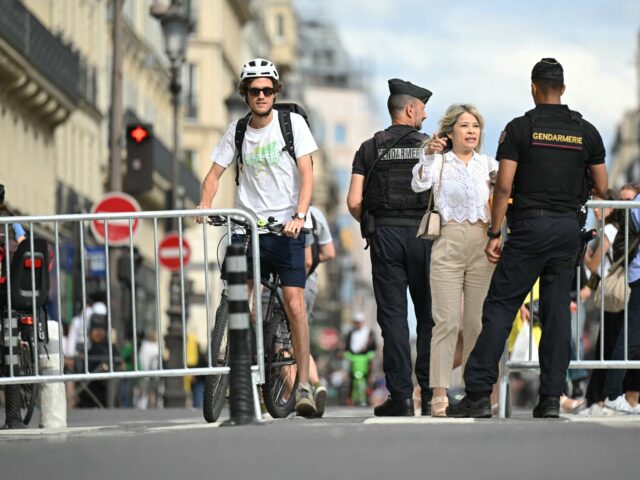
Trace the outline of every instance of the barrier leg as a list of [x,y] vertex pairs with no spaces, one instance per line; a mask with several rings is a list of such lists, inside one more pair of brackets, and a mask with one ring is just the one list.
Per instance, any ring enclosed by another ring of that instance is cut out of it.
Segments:
[[511,414],[510,396],[508,391],[509,387],[509,371],[506,365],[508,354],[508,344],[505,344],[505,349],[501,361],[501,374],[499,382],[498,409],[498,418],[507,418]]
[[260,380],[259,372],[252,372],[253,394],[254,410],[257,421],[263,421],[262,414],[260,403],[260,394],[259,390]]
[[[62,428],[67,426],[67,417],[66,394],[64,382],[42,383],[40,390],[41,413],[40,420],[40,428]],[[58,321],[48,321],[49,342],[46,346],[46,351],[44,345],[40,345],[39,366],[42,375],[55,375],[60,374],[60,357],[58,336],[59,338]]]
[[230,392],[230,419],[222,424],[228,426],[249,424],[256,423],[255,407],[255,392],[251,369],[252,358],[250,344],[250,323],[247,282],[247,264],[243,246],[236,244],[228,245],[226,259],[228,283],[229,340]]

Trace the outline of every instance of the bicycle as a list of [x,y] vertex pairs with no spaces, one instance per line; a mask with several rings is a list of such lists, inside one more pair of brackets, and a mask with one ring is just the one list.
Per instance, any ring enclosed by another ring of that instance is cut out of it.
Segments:
[[[49,247],[45,240],[34,239],[33,262],[29,242],[24,241],[19,245],[10,262],[11,276],[9,280],[11,287],[11,312],[6,307],[2,308],[1,328],[2,332],[0,340],[2,354],[0,371],[7,376],[10,372],[8,351],[12,349],[14,357],[13,376],[35,376],[34,362],[38,360],[37,356],[35,334],[37,325],[38,346],[41,347],[48,342],[47,317],[44,307],[49,291],[49,280],[47,267],[49,263]],[[39,394],[39,384],[35,383],[19,384],[20,396],[20,414],[23,424],[28,425],[32,417]],[[31,278],[33,265],[35,276],[36,319],[33,318],[33,302]],[[0,290],[2,304],[7,300],[6,281]],[[12,335],[9,334],[9,329],[13,330]],[[14,343],[9,345],[11,337]],[[6,267],[3,261],[2,270]]]
[[[265,406],[272,418],[284,418],[294,411],[295,405],[294,393],[298,383],[295,358],[292,344],[290,324],[285,311],[280,290],[279,276],[272,273],[271,278],[261,279],[261,284],[269,293],[263,315],[264,349],[265,361],[265,382],[261,387]],[[228,317],[227,288],[226,281],[216,313],[214,326],[211,333],[211,363],[215,366],[229,366],[228,341]],[[229,383],[228,375],[215,375],[206,377],[203,398],[203,414],[206,421],[210,423],[217,420],[224,405]],[[258,222],[260,227],[275,235],[283,235],[284,225],[271,218],[267,221]],[[207,223],[213,226],[227,226],[227,217],[213,216],[208,218]],[[244,221],[230,217],[230,221],[237,227],[249,231],[249,225]],[[248,251],[251,240],[251,234],[245,234],[242,242],[244,254]],[[255,334],[252,321],[252,346],[255,359]],[[309,233],[309,229],[302,229],[300,233]]]

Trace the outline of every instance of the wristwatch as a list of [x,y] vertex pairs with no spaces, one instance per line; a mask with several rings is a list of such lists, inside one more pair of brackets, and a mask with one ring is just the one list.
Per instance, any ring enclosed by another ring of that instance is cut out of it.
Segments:
[[500,230],[496,233],[492,232],[491,227],[489,227],[487,231],[487,235],[489,239],[493,239],[500,238],[501,234]]
[[292,215],[292,219],[300,219],[304,221],[306,221],[306,214],[302,213],[294,213],[296,214]]

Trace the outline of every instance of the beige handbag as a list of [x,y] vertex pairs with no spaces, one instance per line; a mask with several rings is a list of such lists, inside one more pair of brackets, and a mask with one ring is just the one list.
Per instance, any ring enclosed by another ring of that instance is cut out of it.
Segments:
[[442,154],[442,163],[439,178],[439,190],[434,201],[434,188],[431,189],[426,213],[423,215],[416,237],[427,240],[435,240],[441,235],[441,217],[436,205],[441,191],[442,179],[442,175],[445,161],[444,154]]
[[[626,270],[622,264],[624,256],[612,265],[605,276],[604,282],[601,279],[594,293],[593,299],[596,307],[600,308],[601,304],[602,289],[604,284],[604,311],[609,312],[618,312],[623,311],[626,307],[630,293],[630,288],[627,288],[627,294],[625,297],[625,288],[627,281]],[[638,241],[636,238],[629,249],[633,251]]]

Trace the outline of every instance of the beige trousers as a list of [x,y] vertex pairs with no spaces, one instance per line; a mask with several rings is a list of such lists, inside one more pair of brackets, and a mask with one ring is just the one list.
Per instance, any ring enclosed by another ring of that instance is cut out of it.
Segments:
[[[489,262],[484,252],[487,241],[487,225],[479,222],[474,224],[464,222],[442,225],[441,236],[433,243],[430,267],[430,281],[432,300],[432,313],[435,325],[432,333],[430,367],[430,388],[440,387],[449,388],[461,315],[463,320],[463,346],[462,365],[463,369],[481,330],[482,307],[486,296],[495,265]],[[461,313],[461,305],[464,298],[464,305]]]

